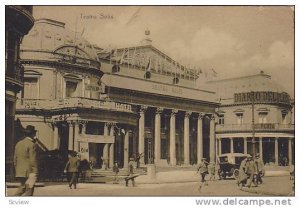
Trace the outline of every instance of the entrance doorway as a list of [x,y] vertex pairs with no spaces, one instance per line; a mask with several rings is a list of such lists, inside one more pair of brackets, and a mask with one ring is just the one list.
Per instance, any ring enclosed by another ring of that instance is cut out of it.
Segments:
[[101,158],[103,154],[103,152],[104,144],[96,143],[89,143],[89,159],[94,169],[95,168],[101,168],[102,164],[103,164],[103,160]]
[[274,140],[273,140],[270,138],[264,138],[263,141],[263,159],[264,163],[274,164],[275,162],[275,144]]
[[58,134],[60,142],[59,143],[59,150],[63,152],[67,152],[68,150],[69,131],[69,127],[67,122],[62,122],[58,124]]

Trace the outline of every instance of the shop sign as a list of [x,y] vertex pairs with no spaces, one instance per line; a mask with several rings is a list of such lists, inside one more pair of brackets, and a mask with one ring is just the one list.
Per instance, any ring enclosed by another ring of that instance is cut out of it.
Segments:
[[85,89],[90,91],[99,92],[101,91],[101,87],[97,85],[89,84],[85,84]]
[[181,88],[177,87],[172,87],[167,85],[153,84],[152,85],[152,89],[154,90],[168,94],[168,93],[179,94],[183,94],[183,90]]
[[255,124],[254,127],[256,129],[275,129],[275,124],[273,123],[261,123],[259,124]]
[[288,94],[286,93],[271,92],[259,91],[260,92],[255,92],[239,93],[235,93],[234,96],[234,102],[237,103],[250,103],[254,100],[255,104],[257,102],[278,103],[284,103],[289,104],[290,102],[290,98]]
[[114,136],[110,136],[98,135],[88,135],[90,136],[82,137],[78,138],[78,141],[82,142],[91,143],[114,143]]
[[89,146],[87,142],[79,142],[79,146],[80,148],[79,153],[80,151],[81,159],[83,160],[85,159],[89,161]]

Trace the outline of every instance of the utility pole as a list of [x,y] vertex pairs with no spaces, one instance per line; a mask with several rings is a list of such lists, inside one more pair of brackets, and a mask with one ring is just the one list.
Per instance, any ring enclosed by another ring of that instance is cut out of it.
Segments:
[[254,117],[255,119],[254,114],[255,116],[254,109],[254,95],[255,95],[253,91],[251,92],[252,104],[252,156],[255,157],[255,121]]

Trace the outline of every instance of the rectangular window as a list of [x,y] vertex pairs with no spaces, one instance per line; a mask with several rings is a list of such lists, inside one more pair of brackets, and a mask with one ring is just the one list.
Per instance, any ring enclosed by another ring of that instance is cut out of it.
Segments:
[[86,124],[86,132],[85,132],[86,134],[97,135],[103,135],[104,133],[104,123],[100,122],[96,122],[90,121]]
[[258,119],[259,123],[267,123],[267,117],[268,113],[266,112],[259,112],[259,121]]
[[220,125],[224,125],[224,115],[219,115],[219,123]]
[[32,77],[25,77],[24,80],[24,98],[29,99],[38,99],[39,97],[38,82],[38,78]]
[[66,95],[67,99],[69,97],[76,97],[77,95],[77,89],[76,91],[78,83],[74,81],[66,81]]
[[237,123],[238,125],[242,125],[243,123],[243,113],[238,113],[236,114],[237,118]]

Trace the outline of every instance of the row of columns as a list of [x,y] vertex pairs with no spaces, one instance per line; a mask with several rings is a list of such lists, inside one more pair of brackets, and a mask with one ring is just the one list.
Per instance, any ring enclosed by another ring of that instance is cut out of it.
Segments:
[[[288,138],[288,155],[289,165],[293,164],[292,163],[292,138]],[[279,155],[278,148],[278,137],[276,137],[274,138],[275,142],[274,150],[275,158],[275,165],[278,165],[278,159]],[[263,159],[263,144],[262,137],[259,137],[259,151],[261,159]],[[248,153],[247,144],[247,137],[243,137],[244,151],[245,155],[246,154]],[[230,153],[234,153],[234,148],[233,139],[234,139],[233,137],[229,137],[230,143]],[[223,138],[219,138],[219,149],[218,153],[219,155],[222,154],[221,150],[222,146],[221,139]]]
[[[170,165],[176,165],[176,145],[175,141],[176,133],[176,127],[175,122],[178,111],[174,110],[171,112],[170,123]],[[161,115],[163,109],[159,108],[156,112],[155,119],[155,163],[159,162],[159,158],[161,157],[160,135]],[[79,130],[78,123],[69,123],[69,136],[68,149],[71,150],[79,151],[79,143],[77,140]],[[184,119],[184,164],[189,164],[189,118],[192,112],[186,112]],[[204,114],[199,114],[197,125],[197,153],[198,163],[200,162],[203,156],[203,135],[202,128],[203,118]],[[144,151],[144,132],[145,112],[145,108],[140,111],[139,128],[139,151],[140,153]],[[103,150],[103,159],[109,160],[108,165],[113,167],[114,159],[114,143],[105,143]],[[215,147],[216,149],[214,138],[214,119],[211,119],[210,136],[210,159],[215,161]],[[127,129],[124,138],[124,167],[127,167],[129,159],[129,132]],[[53,149],[59,149],[59,144],[58,127],[54,125],[54,130]],[[114,125],[111,125],[110,132],[108,128],[109,123],[106,123],[104,127],[104,135],[110,136],[114,136]],[[292,162],[292,142],[289,138],[288,145],[288,157],[290,166]],[[275,164],[278,165],[278,138],[275,138]],[[259,151],[263,160],[263,152],[262,136],[259,139]],[[230,137],[230,153],[234,153],[234,149],[233,140],[235,138]],[[243,137],[244,149],[244,153],[247,153],[247,137]],[[222,138],[220,138],[218,144],[218,154],[221,154],[221,150],[222,146],[221,141]],[[144,164],[144,156],[140,161],[141,164]],[[82,133],[86,132],[84,129],[85,125],[83,125]]]
[[[159,162],[161,155],[161,114],[163,110],[162,108],[157,108],[155,116],[154,137],[155,141],[154,154],[155,159],[155,163]],[[178,110],[172,110],[170,116],[170,143],[169,147],[170,153],[170,165],[176,165],[176,115],[178,112]],[[190,160],[189,137],[189,119],[192,112],[185,112],[184,123],[184,164],[188,165]],[[204,113],[200,113],[198,117],[197,128],[197,152],[198,164],[203,157],[203,132],[202,128]],[[145,112],[148,107],[141,106],[139,122],[139,153],[144,153],[145,131]],[[210,160],[215,160],[215,123],[214,118],[212,115],[210,126]],[[141,164],[145,164],[144,156],[140,161]]]

